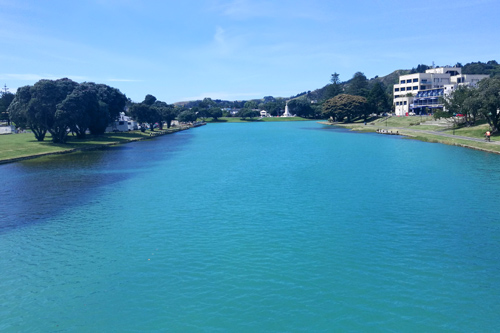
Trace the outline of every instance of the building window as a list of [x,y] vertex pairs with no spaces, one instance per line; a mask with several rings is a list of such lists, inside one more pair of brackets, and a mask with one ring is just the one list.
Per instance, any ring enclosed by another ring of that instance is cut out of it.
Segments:
[[396,98],[400,97],[400,95],[395,95],[394,98]]
[[425,90],[426,88],[426,86],[422,85],[420,86],[420,90]]
[[396,102],[395,105],[398,106],[399,106],[399,102]]
[[414,78],[413,81],[414,82],[418,82],[418,78]]
[[407,105],[407,101],[404,101],[404,105]]
[[405,87],[401,87],[401,91],[405,91]]
[[406,80],[406,83],[411,83],[411,81],[413,80],[410,79]]
[[395,92],[398,92],[399,90],[399,88],[395,88]]
[[403,84],[405,83],[405,80],[401,80],[400,83]]

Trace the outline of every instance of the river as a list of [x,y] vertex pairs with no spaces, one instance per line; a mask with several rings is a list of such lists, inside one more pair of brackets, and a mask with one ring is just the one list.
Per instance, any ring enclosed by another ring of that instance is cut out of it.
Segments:
[[213,124],[157,138],[97,151],[47,157],[0,166],[0,331],[33,331],[56,332],[79,331],[353,331],[496,331],[500,317],[500,222],[498,215],[498,190],[500,186],[500,155],[461,148],[415,141],[395,136],[351,132],[311,122]]

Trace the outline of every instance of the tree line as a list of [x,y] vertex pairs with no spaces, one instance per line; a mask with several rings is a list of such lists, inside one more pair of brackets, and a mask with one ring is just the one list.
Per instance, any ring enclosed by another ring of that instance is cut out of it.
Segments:
[[348,83],[342,84],[337,73],[331,74],[331,84],[326,87],[325,99],[322,104],[322,116],[331,120],[340,122],[345,121],[350,122],[361,117],[365,122],[370,114],[380,114],[391,111],[392,105],[390,101],[390,96],[386,91],[385,85],[380,80],[370,84],[365,75],[361,72],[356,72]]

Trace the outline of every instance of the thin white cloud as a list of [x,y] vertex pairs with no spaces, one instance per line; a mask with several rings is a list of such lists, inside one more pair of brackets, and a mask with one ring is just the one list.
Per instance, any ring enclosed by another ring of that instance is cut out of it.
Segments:
[[223,16],[225,16],[234,20],[243,20],[259,18],[282,17],[307,19],[316,20],[323,20],[329,17],[324,8],[322,8],[321,3],[317,3],[313,0],[303,3],[292,3],[287,6],[275,1],[261,0],[230,0],[228,1],[218,1],[215,9]]
[[108,79],[105,81],[112,82],[143,82],[143,80],[130,79],[126,79],[110,78],[112,79]]
[[223,15],[236,19],[245,19],[255,17],[267,16],[273,11],[271,7],[269,2],[258,1],[238,0],[234,0],[225,3],[220,6]]

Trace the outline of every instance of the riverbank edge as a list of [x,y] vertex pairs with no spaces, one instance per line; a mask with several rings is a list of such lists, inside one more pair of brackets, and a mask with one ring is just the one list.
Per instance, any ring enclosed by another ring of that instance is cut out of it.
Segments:
[[21,161],[35,159],[41,157],[53,155],[59,155],[72,153],[79,152],[101,150],[114,146],[140,141],[146,140],[150,140],[160,136],[172,134],[189,129],[194,127],[186,127],[184,128],[178,128],[174,130],[170,129],[163,132],[159,131],[153,132],[150,133],[150,136],[145,136],[138,138],[132,138],[120,141],[111,142],[99,144],[97,146],[89,147],[75,148],[71,148],[53,152],[42,153],[11,158],[5,159],[0,160],[0,165],[4,164],[13,163]]
[[[404,137],[410,139],[431,143],[436,143],[449,145],[472,149],[487,152],[496,154],[500,154],[500,151],[497,151],[485,148],[472,145],[449,141],[449,140],[433,138],[429,134],[423,133],[418,134],[405,132],[405,129],[398,129],[398,133],[396,134]],[[332,126],[336,126],[348,129],[355,132],[361,133],[366,132],[377,133],[376,129],[370,128],[361,127],[351,124],[328,123],[327,121],[317,122],[324,125]]]

